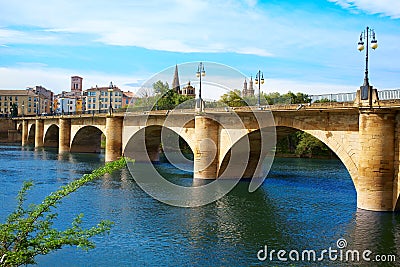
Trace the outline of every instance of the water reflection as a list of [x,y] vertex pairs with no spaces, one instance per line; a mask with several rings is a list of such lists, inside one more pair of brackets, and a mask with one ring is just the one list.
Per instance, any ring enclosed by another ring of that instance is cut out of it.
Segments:
[[[399,262],[400,259],[400,218],[399,213],[365,211],[367,210],[358,209],[348,227],[347,232],[344,238],[348,241],[348,245],[347,249],[355,249],[359,251],[369,250],[373,252],[373,255],[395,255]],[[377,266],[376,262],[367,263],[365,261],[358,264],[361,266]],[[397,266],[399,265],[386,263],[381,266]]]

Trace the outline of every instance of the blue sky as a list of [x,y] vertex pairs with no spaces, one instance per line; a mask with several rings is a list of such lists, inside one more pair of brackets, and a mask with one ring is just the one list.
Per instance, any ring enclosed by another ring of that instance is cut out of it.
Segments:
[[160,1],[59,0],[47,1],[34,0],[26,1],[16,0],[12,1],[0,0],[0,89],[23,89],[28,86],[42,85],[56,92],[69,89],[70,76],[77,75],[84,77],[84,87],[105,86],[111,81],[125,90],[135,91],[136,86],[160,71],[176,64],[194,61],[206,61],[222,63],[237,69],[247,76],[254,75],[260,68],[264,73],[265,83],[261,90],[285,92],[289,90],[315,94],[354,91],[363,83],[365,53],[356,51],[359,34],[367,25],[375,29],[380,48],[370,53],[370,82],[378,89],[400,88],[400,0],[331,0],[259,1],[253,0],[231,1],[192,1],[188,0]]

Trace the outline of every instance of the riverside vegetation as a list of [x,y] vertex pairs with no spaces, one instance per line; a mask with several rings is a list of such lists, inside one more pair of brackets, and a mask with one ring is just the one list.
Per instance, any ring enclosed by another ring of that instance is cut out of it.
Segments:
[[57,217],[57,213],[54,211],[63,199],[83,186],[106,174],[110,174],[113,172],[126,166],[126,159],[122,158],[116,161],[108,163],[89,174],[85,174],[79,179],[73,181],[47,196],[40,204],[32,204],[26,207],[25,203],[28,191],[32,188],[34,182],[30,181],[24,182],[22,188],[19,192],[17,198],[17,207],[7,218],[5,223],[0,224],[0,266],[19,266],[27,264],[35,264],[35,257],[38,255],[45,255],[64,246],[75,246],[84,250],[94,249],[95,245],[90,239],[91,237],[109,232],[113,224],[112,222],[103,220],[91,228],[85,229],[81,228],[83,214],[78,214],[72,222],[70,227],[61,231],[53,227],[54,221]]

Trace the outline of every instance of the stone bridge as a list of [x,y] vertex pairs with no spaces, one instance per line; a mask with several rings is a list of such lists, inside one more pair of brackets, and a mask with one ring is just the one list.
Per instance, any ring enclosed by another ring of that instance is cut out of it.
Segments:
[[[33,145],[37,147],[58,147],[59,153],[70,152],[100,152],[103,138],[105,142],[105,161],[112,161],[125,154],[139,161],[148,159],[157,162],[161,143],[163,147],[169,145],[161,140],[162,132],[173,133],[186,141],[194,155],[194,177],[205,179],[227,178],[236,174],[233,166],[245,164],[245,171],[239,176],[246,177],[256,177],[262,175],[262,159],[274,153],[275,138],[280,138],[297,129],[309,133],[323,142],[334,152],[347,168],[357,191],[357,204],[359,208],[377,211],[392,211],[400,209],[399,149],[400,123],[400,101],[381,101],[371,106],[365,107],[351,103],[327,103],[323,104],[271,106],[268,110],[255,110],[247,107],[221,110],[206,109],[206,113],[200,114],[183,110],[170,112],[158,111],[143,113],[114,114],[110,116],[103,114],[17,118],[17,128],[22,131],[22,145]],[[240,145],[247,142],[250,149],[244,152],[243,158],[229,162],[235,148],[240,152]],[[262,142],[265,137],[270,138],[271,144],[263,147]],[[260,118],[265,121],[260,124]]]

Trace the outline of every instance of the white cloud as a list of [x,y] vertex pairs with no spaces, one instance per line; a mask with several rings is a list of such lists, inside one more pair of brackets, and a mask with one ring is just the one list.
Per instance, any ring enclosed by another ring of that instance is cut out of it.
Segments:
[[[347,88],[333,87],[330,82],[342,82],[343,77],[350,77],[356,67],[354,62],[362,62],[362,58],[355,49],[360,28],[360,20],[351,16],[347,17],[324,9],[324,1],[320,8],[312,9],[301,8],[303,3],[299,0],[299,8],[294,4],[266,3],[258,4],[256,0],[198,1],[177,0],[173,1],[148,0],[144,1],[121,0],[117,1],[101,0],[53,0],[51,6],[44,0],[21,0],[7,1],[0,0],[0,55],[8,55],[8,61],[2,61],[1,65],[6,64],[15,66],[15,62],[24,61],[24,55],[30,55],[26,60],[40,61],[44,57],[52,69],[42,65],[37,68],[24,67],[1,69],[2,87],[7,88],[19,87],[46,82],[45,86],[57,91],[69,89],[69,75],[79,74],[85,77],[85,82],[89,87],[98,83],[108,84],[110,79],[121,84],[128,84],[136,81],[130,77],[112,77],[105,79],[110,73],[99,73],[53,69],[60,62],[66,68],[90,68],[96,64],[96,59],[87,58],[83,61],[66,62],[60,55],[54,56],[57,52],[58,46],[51,46],[45,51],[26,46],[14,46],[14,44],[49,44],[76,45],[90,49],[94,42],[110,45],[142,47],[153,50],[181,52],[233,52],[246,55],[256,55],[270,58],[244,57],[238,56],[241,66],[231,60],[230,63],[247,72],[260,68],[273,70],[272,77],[281,78],[272,80],[270,89],[279,88],[283,90],[310,90],[316,93],[325,87],[329,90],[343,91]],[[392,71],[399,59],[397,44],[399,43],[398,26],[394,20],[389,24],[384,20],[375,19],[373,27],[376,27],[380,46],[373,64]],[[400,14],[400,1],[378,0],[327,0],[347,8],[396,17]],[[397,81],[397,75],[386,73],[379,79]],[[126,73],[130,66],[122,61],[118,72]],[[137,71],[149,71],[150,62],[143,62],[143,69]],[[84,56],[78,53],[74,56],[72,48],[64,57]],[[327,81],[326,84],[311,84],[307,81]],[[166,64],[174,64],[174,60],[164,56]],[[142,57],[150,60],[158,60],[151,55]],[[126,61],[135,59],[135,54],[126,57]],[[215,58],[223,61],[228,55]],[[10,70],[13,80],[6,75]],[[103,53],[100,47],[98,55]],[[334,20],[336,27],[331,27]],[[333,72],[325,75],[324,71]],[[309,88],[321,88],[316,90]]]
[[8,43],[8,44],[16,42],[19,43],[31,43],[29,44],[35,43],[39,43],[48,42],[49,40],[50,39],[45,36],[41,36],[37,34],[33,33],[28,33],[21,31],[5,29],[0,29],[0,43]]
[[[116,2],[105,0],[92,1],[88,0],[75,1],[59,0],[52,1],[52,5],[44,4],[42,0],[17,1],[4,1],[0,3],[2,14],[0,18],[0,26],[4,27],[0,35],[0,43],[6,44],[21,43],[71,43],[75,40],[78,45],[82,42],[82,36],[90,36],[90,40],[94,40],[105,44],[127,46],[136,46],[154,50],[185,52],[234,52],[242,54],[250,54],[262,56],[270,56],[278,54],[288,45],[302,46],[311,42],[306,40],[318,40],[318,42],[329,43],[329,40],[317,38],[323,34],[324,30],[315,29],[314,23],[321,25],[324,19],[322,15],[315,14],[307,20],[302,19],[304,14],[291,13],[291,16],[280,16],[272,9],[257,8],[257,1],[253,0],[234,1],[185,1],[181,0],[169,1],[146,0],[141,2],[124,0]],[[307,32],[306,36],[293,27],[293,23]],[[23,27],[19,18],[23,18],[23,25],[28,25],[28,29]],[[17,30],[11,27],[17,25]]]
[[354,11],[360,10],[369,14],[380,14],[396,19],[400,18],[400,1],[396,0],[328,0],[329,2],[333,2],[342,7],[346,9],[350,9]]
[[138,88],[128,84],[139,84],[143,80],[128,76],[121,76],[92,72],[77,72],[72,70],[49,68],[40,63],[23,63],[16,67],[0,67],[0,71],[1,89],[23,89],[37,85],[41,85],[48,89],[49,89],[56,93],[60,93],[62,91],[70,91],[70,76],[78,75],[84,78],[83,85],[85,89],[96,86],[109,86],[110,81],[124,91],[133,91]]

